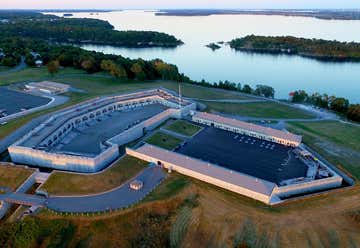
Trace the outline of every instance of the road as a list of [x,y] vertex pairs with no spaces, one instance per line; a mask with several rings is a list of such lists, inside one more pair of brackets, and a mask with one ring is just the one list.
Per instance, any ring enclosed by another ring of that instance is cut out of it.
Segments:
[[[7,205],[13,203],[31,206],[44,206],[52,210],[60,212],[83,213],[89,213],[109,211],[125,208],[138,203],[158,186],[166,176],[166,175],[162,168],[155,166],[150,166],[145,169],[136,176],[120,186],[109,191],[98,194],[78,196],[51,196],[48,198],[36,195],[26,194],[19,192],[9,192],[8,188],[3,188],[4,192],[6,189],[6,194],[0,194],[0,201],[5,201]],[[134,180],[139,180],[143,182],[143,188],[137,191],[130,188],[130,183]]]
[[[77,196],[50,196],[47,201],[46,206],[50,209],[60,212],[85,213],[92,212],[101,212],[125,208],[135,204],[139,202],[147,195],[165,178],[166,174],[160,167],[154,166],[150,166],[144,170],[134,178],[128,181],[119,187],[103,193],[93,195]],[[136,180],[134,179],[141,180],[144,184],[143,188],[138,191],[130,189],[129,185],[131,181]]]

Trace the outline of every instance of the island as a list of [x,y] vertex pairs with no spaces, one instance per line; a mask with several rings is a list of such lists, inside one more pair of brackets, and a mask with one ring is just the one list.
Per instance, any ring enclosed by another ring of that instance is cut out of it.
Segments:
[[245,37],[234,39],[229,42],[230,47],[236,50],[259,53],[278,54],[282,54],[297,55],[324,61],[348,62],[346,61],[356,62],[360,62],[360,43],[350,42],[331,41],[319,39],[310,39],[298,38],[290,36],[273,37],[249,35]]
[[211,43],[205,46],[213,50],[214,51],[221,48],[221,46],[215,43]]
[[6,19],[10,21],[6,23],[0,23],[0,30],[1,36],[9,37],[14,36],[43,39],[52,42],[80,44],[110,45],[120,47],[176,47],[184,43],[175,37],[165,33],[150,31],[117,31],[109,22],[101,20],[88,18],[65,18],[52,15],[45,15],[35,12],[14,13],[0,12],[0,19]]

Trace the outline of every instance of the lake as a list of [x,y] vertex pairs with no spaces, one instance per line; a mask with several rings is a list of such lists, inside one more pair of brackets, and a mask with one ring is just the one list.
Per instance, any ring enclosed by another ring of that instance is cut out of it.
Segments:
[[297,56],[254,54],[234,51],[227,45],[218,50],[214,51],[204,46],[211,42],[224,41],[229,41],[234,38],[241,37],[252,34],[278,36],[290,35],[298,37],[360,42],[360,21],[326,20],[304,17],[267,16],[249,15],[223,15],[182,17],[170,16],[155,16],[154,11],[132,11],[108,12],[95,14],[85,13],[74,13],[74,17],[96,18],[109,21],[118,30],[147,30],[163,32],[174,35],[186,44],[174,49],[150,48],[116,48],[108,46],[99,46],[87,45],[82,47],[86,49],[100,51],[106,53],[119,54],[125,57],[151,59],[158,58],[177,65],[180,71],[195,80],[205,79],[210,82],[225,80],[243,84],[247,83],[253,86],[257,84],[266,84],[275,88],[277,98],[287,98],[289,92],[298,89],[303,89],[309,92],[317,92],[331,94],[348,98],[352,102],[360,103],[360,63],[344,63],[322,62]]

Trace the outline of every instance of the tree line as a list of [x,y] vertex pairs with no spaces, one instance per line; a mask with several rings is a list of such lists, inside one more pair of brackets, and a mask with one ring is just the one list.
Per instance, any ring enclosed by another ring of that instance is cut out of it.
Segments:
[[200,82],[191,80],[190,79],[183,76],[183,81],[189,83],[198,85],[206,87],[223,89],[228,90],[241,92],[242,93],[254,95],[262,97],[270,98],[274,98],[275,94],[275,91],[273,87],[267,85],[261,84],[257,84],[254,89],[248,84],[244,84],[243,87],[241,83],[236,83],[228,81],[228,80],[211,83],[208,82],[203,79]]
[[332,41],[320,39],[312,39],[298,38],[290,36],[277,37],[249,35],[245,37],[234,39],[229,42],[230,47],[237,50],[262,53],[281,54],[293,54],[325,61],[349,61],[360,62],[360,43],[352,42],[346,42]]
[[84,43],[91,44],[108,45],[126,47],[175,47],[182,44],[182,41],[171,35],[164,33],[152,31],[117,31],[109,22],[97,19],[83,18],[65,18],[52,15],[43,15],[39,13],[33,13],[24,12],[24,14],[18,13],[12,13],[0,12],[0,20],[7,20],[0,22],[0,32],[1,36],[6,37],[18,36],[25,37],[42,39],[54,42],[83,44]]
[[360,104],[350,104],[348,99],[342,97],[330,96],[326,94],[321,94],[317,93],[309,94],[303,90],[298,90],[294,92],[293,91],[292,102],[297,103],[306,103],[325,109],[331,110],[345,116],[349,119],[360,123]]

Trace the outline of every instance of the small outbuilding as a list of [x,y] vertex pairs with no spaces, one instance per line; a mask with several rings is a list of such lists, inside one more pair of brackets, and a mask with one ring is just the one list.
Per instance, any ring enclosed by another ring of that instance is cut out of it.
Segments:
[[130,188],[134,190],[140,190],[143,186],[143,182],[139,180],[135,180],[130,183]]

